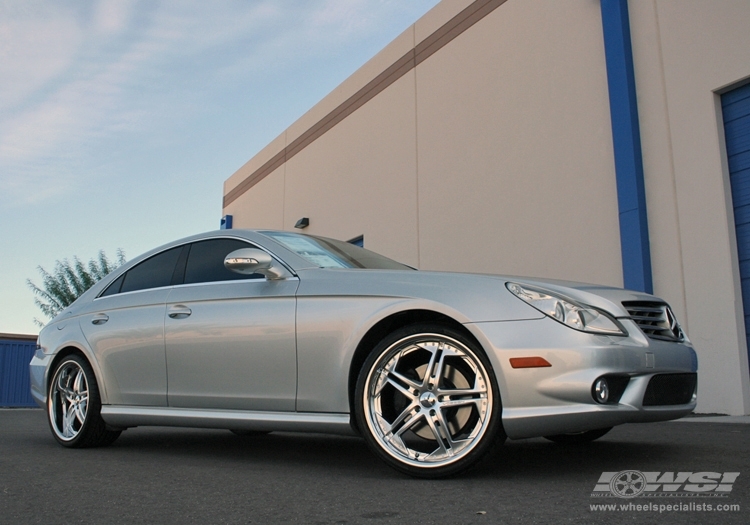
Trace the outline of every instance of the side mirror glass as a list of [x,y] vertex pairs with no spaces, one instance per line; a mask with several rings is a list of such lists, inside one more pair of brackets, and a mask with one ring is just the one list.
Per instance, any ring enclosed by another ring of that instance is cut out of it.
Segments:
[[248,275],[259,273],[265,276],[269,279],[280,279],[286,276],[285,270],[277,264],[269,254],[261,250],[253,248],[243,248],[232,252],[227,255],[224,260],[224,266],[228,269],[236,273]]

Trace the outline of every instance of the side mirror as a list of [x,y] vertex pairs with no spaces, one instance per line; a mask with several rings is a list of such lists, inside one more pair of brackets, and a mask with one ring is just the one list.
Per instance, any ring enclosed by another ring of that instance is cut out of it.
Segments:
[[269,254],[261,250],[253,248],[243,248],[232,252],[227,255],[224,260],[224,264],[226,268],[236,273],[247,275],[259,273],[271,280],[281,279],[286,277],[286,271],[277,264]]

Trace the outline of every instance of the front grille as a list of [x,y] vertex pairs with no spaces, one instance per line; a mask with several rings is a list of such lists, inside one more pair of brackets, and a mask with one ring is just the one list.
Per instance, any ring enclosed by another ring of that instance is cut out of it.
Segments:
[[682,373],[680,374],[661,374],[653,376],[649,382],[643,401],[643,406],[683,405],[691,401],[697,385],[697,373]]
[[649,338],[667,341],[683,341],[685,336],[669,306],[664,303],[652,301],[626,301],[622,303],[630,317]]

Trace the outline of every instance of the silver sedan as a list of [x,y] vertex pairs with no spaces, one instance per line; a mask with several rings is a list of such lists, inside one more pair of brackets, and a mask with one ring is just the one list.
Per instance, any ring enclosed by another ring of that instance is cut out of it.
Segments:
[[53,436],[65,447],[103,446],[113,442],[127,427],[154,425],[221,428],[243,435],[281,431],[305,431],[362,435],[375,454],[399,471],[419,477],[451,476],[474,464],[506,440],[542,436],[562,444],[596,440],[617,424],[675,419],[690,413],[696,405],[697,356],[667,303],[651,295],[601,286],[515,277],[418,271],[372,252],[341,241],[281,231],[224,230],[189,237],[157,248],[127,263],[93,286],[40,332],[38,348],[30,366],[32,396],[46,410]]

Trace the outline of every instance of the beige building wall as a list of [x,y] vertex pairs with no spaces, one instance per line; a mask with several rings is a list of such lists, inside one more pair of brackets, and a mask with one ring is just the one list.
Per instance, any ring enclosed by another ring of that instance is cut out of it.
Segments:
[[300,217],[310,217],[311,225],[307,229],[310,233],[323,232],[328,236],[345,240],[364,235],[368,247],[411,265],[418,265],[417,242],[415,127],[414,73],[413,70],[287,162],[284,225],[290,229]]
[[699,354],[699,411],[738,414],[750,414],[750,391],[748,376],[748,360],[734,225],[719,94],[750,77],[750,5],[746,0],[723,0],[719,2],[700,0],[638,0],[629,3],[641,131],[655,293],[670,301],[687,330]]
[[[366,247],[423,269],[531,275],[623,286],[612,140],[600,5],[596,0],[497,0],[457,28],[465,30],[447,44],[442,30],[458,15],[478,4],[468,0],[442,1],[289,128],[225,182],[225,214],[234,215],[234,227],[292,229],[299,217],[310,217],[307,232],[346,240],[364,234]],[[745,1],[638,0],[629,2],[641,126],[655,293],[670,301],[689,332],[699,354],[700,412],[750,413],[747,358],[732,215],[717,93],[750,75],[750,5]],[[416,68],[408,65],[410,53],[415,57]]]
[[417,67],[420,268],[541,276],[623,286],[617,204],[601,19],[598,3],[584,0],[568,2],[507,2]]

